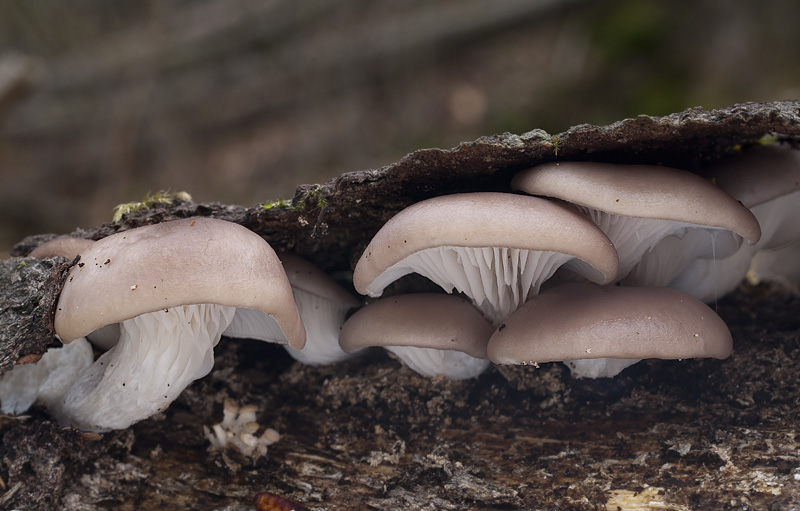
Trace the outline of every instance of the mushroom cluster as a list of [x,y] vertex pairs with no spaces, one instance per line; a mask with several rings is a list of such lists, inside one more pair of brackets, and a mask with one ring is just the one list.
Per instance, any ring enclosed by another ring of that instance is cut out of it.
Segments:
[[264,428],[259,436],[258,432],[263,428],[257,421],[257,405],[238,406],[231,399],[225,399],[223,406],[223,422],[214,425],[210,428],[203,426],[204,435],[210,444],[210,448],[214,450],[220,450],[230,446],[244,455],[255,460],[266,455],[269,446],[280,440],[280,435],[274,428]]
[[[336,363],[372,347],[383,347],[419,374],[457,379],[476,377],[493,363],[535,365],[547,362],[565,362],[575,377],[611,377],[641,359],[725,358],[731,354],[732,340],[726,325],[706,303],[733,289],[751,271],[761,278],[797,278],[800,229],[791,214],[800,207],[800,152],[788,147],[764,147],[708,171],[707,178],[681,170],[657,166],[565,162],[545,164],[517,173],[506,192],[473,192],[434,197],[409,206],[387,221],[369,242],[353,269],[353,288],[368,297],[366,306],[314,265],[291,254],[277,254],[262,237],[237,224],[208,218],[189,218],[123,231],[96,242],[64,237],[38,247],[31,256],[74,259],[56,308],[55,331],[65,347],[52,349],[36,364],[18,367],[0,379],[0,398],[4,413],[22,413],[37,399],[64,423],[89,431],[121,429],[166,408],[191,382],[208,374],[214,364],[213,351],[222,336],[280,343],[301,363],[315,365]],[[250,416],[238,410],[207,435],[221,445],[234,436],[253,448]],[[422,275],[443,289],[441,293],[399,294],[389,285],[411,273]],[[783,270],[771,263],[782,258],[790,261]]]
[[[274,250],[259,236],[238,224],[206,218],[191,218],[143,227],[115,234],[96,242],[83,245],[78,262],[70,269],[56,308],[54,327],[61,341],[68,345],[112,325],[119,333],[117,340],[109,342],[104,334],[103,347],[109,348],[92,363],[64,377],[59,396],[44,403],[61,422],[89,431],[121,429],[165,409],[191,382],[208,374],[213,366],[213,349],[239,309],[257,310],[274,318],[288,344],[296,349],[302,349],[306,341],[306,332],[293,298],[291,284]],[[41,254],[66,254],[75,249],[73,241]]]
[[761,227],[762,235],[757,243],[742,246],[728,256],[717,254],[716,258],[697,258],[669,283],[670,287],[680,289],[708,302],[735,289],[750,270],[756,279],[783,280],[793,286],[797,286],[800,267],[798,253],[800,249],[800,224],[795,220],[800,207],[800,151],[780,146],[760,146],[739,157],[717,165],[707,171],[708,177],[722,189],[752,211]]
[[[436,314],[436,322],[398,318],[417,298],[410,296],[385,297],[363,308],[345,323],[340,340],[343,347],[383,346],[423,375],[440,374],[457,378],[476,376],[490,361],[499,364],[531,364],[564,361],[576,377],[611,377],[643,358],[677,359],[730,356],[732,345],[728,328],[705,303],[735,288],[749,269],[766,278],[770,274],[756,264],[760,258],[792,258],[800,249],[800,233],[790,213],[800,207],[800,153],[790,148],[773,147],[753,151],[732,166],[712,170],[708,179],[683,170],[658,166],[571,162],[548,163],[516,173],[507,192],[481,192],[430,198],[406,208],[388,221],[371,240],[356,265],[353,279],[357,292],[378,298],[389,284],[411,272],[425,276],[448,293],[461,293],[496,329],[488,335],[475,326],[471,332],[484,340],[476,350],[474,337],[468,341],[471,351],[461,348],[463,336],[452,333],[440,336],[444,325],[466,321],[443,306],[426,306]],[[796,256],[782,274],[786,278],[799,267]],[[456,351],[460,367],[456,370],[444,351]],[[759,165],[768,175],[753,169]]]

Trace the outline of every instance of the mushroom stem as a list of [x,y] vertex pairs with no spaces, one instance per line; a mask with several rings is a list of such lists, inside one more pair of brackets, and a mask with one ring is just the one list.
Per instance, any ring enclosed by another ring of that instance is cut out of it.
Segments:
[[[213,366],[213,350],[224,330],[232,320],[235,308],[221,305],[201,304],[175,307],[138,316],[122,322],[120,341],[116,346],[99,357],[72,387],[62,400],[52,405],[52,411],[61,421],[86,431],[101,431],[126,428],[132,423],[146,418],[165,409],[191,382],[208,374]],[[173,363],[179,358],[185,361],[183,365]],[[155,315],[160,316],[157,322],[149,318]]]
[[308,365],[324,365],[339,362],[354,357],[356,353],[348,354],[341,349],[338,342],[339,331],[346,318],[349,308],[333,301],[302,290],[298,288],[293,288],[293,292],[300,316],[303,318],[308,342],[303,350],[294,349],[287,343],[284,347],[295,360]]

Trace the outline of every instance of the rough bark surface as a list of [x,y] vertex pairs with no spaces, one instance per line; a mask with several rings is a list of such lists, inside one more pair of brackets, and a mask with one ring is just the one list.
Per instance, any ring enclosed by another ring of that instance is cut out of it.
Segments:
[[54,340],[53,312],[63,281],[63,277],[68,266],[63,259],[40,260],[33,258],[13,258],[5,261],[0,261],[0,326],[0,374],[8,370],[19,360],[32,363]]
[[[280,348],[255,342],[222,340],[213,373],[192,385],[166,412],[124,431],[95,437],[52,426],[43,410],[32,409],[32,418],[0,420],[0,509],[252,509],[255,492],[267,491],[298,500],[311,509],[676,509],[800,509],[800,435],[798,431],[800,334],[799,299],[776,287],[744,287],[718,304],[718,311],[731,328],[737,352],[727,361],[642,362],[611,381],[572,381],[563,365],[492,369],[477,379],[464,382],[420,378],[382,352],[330,367],[314,368],[294,363]],[[479,189],[504,190],[514,170],[556,159],[659,163],[693,169],[771,133],[794,142],[800,139],[799,102],[740,105],[714,112],[695,109],[662,118],[639,117],[604,127],[578,126],[554,137],[540,131],[483,138],[449,150],[420,150],[381,170],[348,173],[324,185],[300,187],[291,203],[265,209],[179,202],[128,215],[120,222],[72,234],[97,239],[122,229],[193,215],[215,216],[246,225],[280,248],[292,249],[330,270],[347,269],[379,225],[404,206],[432,195]],[[6,364],[51,342],[53,330],[48,322],[60,280],[52,263],[13,258],[0,268],[4,280],[0,292],[0,359]],[[234,451],[209,451],[201,426],[219,422],[224,398],[259,405],[259,422],[283,433],[266,458],[253,461]],[[23,256],[51,235],[28,238],[15,248],[15,255]]]

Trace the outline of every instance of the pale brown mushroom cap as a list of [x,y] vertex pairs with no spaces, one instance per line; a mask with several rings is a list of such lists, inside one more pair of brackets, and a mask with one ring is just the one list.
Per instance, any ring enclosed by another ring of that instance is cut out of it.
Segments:
[[71,237],[60,237],[48,241],[40,245],[30,252],[29,256],[38,258],[61,257],[65,257],[69,259],[73,259],[95,243],[93,240]]
[[358,311],[346,321],[340,332],[339,343],[344,351],[351,352],[370,346],[408,346],[459,351],[476,358],[486,358],[486,345],[493,329],[491,325],[469,301],[454,295],[436,294],[407,294],[380,299],[369,304]]
[[703,357],[726,358],[732,353],[731,335],[723,320],[711,309],[699,300],[677,290],[666,288],[599,286],[589,283],[569,283],[554,288],[535,296],[513,314],[493,334],[488,345],[488,356],[494,362],[500,364],[534,363],[597,358],[643,359],[647,358],[678,359]]
[[292,287],[330,301],[344,308],[353,308],[360,306],[360,301],[344,289],[326,273],[313,264],[298,256],[288,253],[280,253],[279,257]]
[[536,195],[553,197],[608,213],[630,217],[668,220],[727,229],[754,243],[760,239],[760,227],[754,215],[743,205],[709,181],[690,172],[668,167],[644,165],[625,165],[589,162],[552,162],[519,172],[512,180],[512,188]]
[[368,288],[384,271],[416,252],[435,247],[493,247],[557,252],[573,256],[587,263],[598,273],[596,280],[606,284],[616,278],[618,266],[617,254],[610,240],[589,220],[569,207],[540,198],[505,193],[483,192],[440,196],[417,203],[403,210],[389,220],[376,234],[365,250],[355,267],[353,279],[356,291],[369,295]]
[[280,260],[270,246],[260,236],[237,224],[208,218],[189,218],[139,228],[115,234],[96,242],[81,254],[81,260],[70,271],[60,297],[55,318],[55,331],[66,342],[83,336],[107,324],[120,322],[146,313],[183,305],[207,303],[260,310],[274,316],[293,348],[300,349],[305,345],[305,332],[293,299],[292,291]]
[[772,145],[753,148],[743,154],[738,154],[722,161],[706,171],[707,176],[713,180],[719,187],[746,206],[752,208],[788,194],[800,191],[800,151],[787,146]]

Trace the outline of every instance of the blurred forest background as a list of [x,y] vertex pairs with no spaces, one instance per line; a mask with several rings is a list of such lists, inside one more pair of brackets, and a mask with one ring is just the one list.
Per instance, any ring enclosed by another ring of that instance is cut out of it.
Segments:
[[249,205],[292,196],[296,184],[323,182],[343,172],[379,167],[424,146],[448,148],[483,135],[541,128],[554,134],[578,123],[604,124],[639,114],[663,115],[694,106],[717,108],[740,102],[800,98],[800,2],[793,0],[334,0],[0,0],[0,256],[27,233],[67,232],[111,220],[113,206],[160,190],[187,191],[197,200]]

